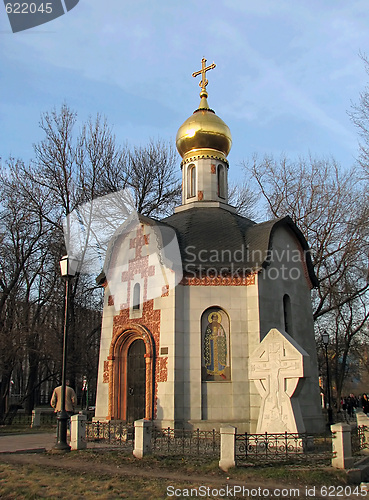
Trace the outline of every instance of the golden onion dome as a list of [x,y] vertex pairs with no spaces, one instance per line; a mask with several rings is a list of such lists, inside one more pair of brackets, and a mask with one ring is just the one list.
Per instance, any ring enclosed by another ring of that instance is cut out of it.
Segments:
[[177,133],[176,140],[176,145],[179,153],[185,162],[189,158],[193,159],[201,157],[216,157],[225,160],[231,148],[232,143],[232,139],[230,131],[227,125],[215,113],[209,106],[207,100],[208,95],[206,89],[207,81],[204,77],[204,70],[212,69],[216,65],[213,63],[209,68],[205,68],[206,59],[203,59],[203,70],[193,74],[194,77],[203,72],[203,77],[200,83],[201,90],[200,95],[201,101],[198,109],[182,124]]

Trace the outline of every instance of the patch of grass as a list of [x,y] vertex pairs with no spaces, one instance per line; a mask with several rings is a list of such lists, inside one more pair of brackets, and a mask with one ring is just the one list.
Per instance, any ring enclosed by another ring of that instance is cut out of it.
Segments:
[[87,459],[98,463],[100,462],[105,464],[134,466],[140,468],[148,468],[152,467],[173,472],[196,474],[216,473],[222,476],[224,474],[218,467],[219,460],[217,459],[202,457],[197,458],[176,456],[169,457],[151,456],[147,456],[139,460],[134,457],[130,451],[112,450],[81,450],[74,456],[78,460],[83,460]]
[[[217,460],[193,459],[146,457],[142,461],[120,451],[85,450],[58,456],[58,460],[51,461],[52,454],[49,454],[50,462],[43,460],[43,464],[38,464],[36,457],[32,463],[22,464],[6,462],[6,456],[0,457],[0,498],[6,500],[61,499],[59,498],[102,500],[130,499],[145,500],[168,500],[168,486],[178,489],[196,490],[201,485],[209,486],[214,491],[233,481],[233,484],[259,485],[271,488],[280,485],[299,487],[302,494],[306,486],[323,486],[346,484],[345,473],[329,468],[294,468],[278,465],[259,467],[234,468],[225,473],[219,469]],[[187,498],[191,495],[185,493],[174,497],[180,499]],[[209,496],[203,498],[217,500],[225,497]],[[141,469],[145,476],[140,478]],[[255,494],[252,498],[259,499]],[[249,498],[236,496],[235,498]],[[157,478],[160,473],[163,477]]]
[[194,479],[202,475],[223,478],[227,477],[244,482],[253,481],[262,483],[265,479],[272,480],[282,483],[312,485],[342,485],[347,484],[346,472],[329,467],[313,466],[302,468],[297,468],[290,464],[271,464],[267,466],[256,466],[232,468],[227,473],[219,469],[219,461],[214,459],[181,457],[153,457],[147,456],[140,460],[136,459],[131,453],[118,451],[108,451],[84,450],[75,455],[76,460],[87,460],[114,466],[125,465],[140,468],[166,470],[173,473],[187,474]]
[[55,499],[65,498],[74,499],[88,498],[90,500],[138,499],[166,499],[166,483],[161,480],[153,478],[149,480],[142,478],[107,476],[96,474],[73,474],[68,471],[39,467],[41,466],[29,465],[0,464],[0,497],[4,500],[34,500],[42,498]]
[[252,480],[256,481],[258,480],[262,482],[263,479],[274,480],[282,483],[299,484],[316,486],[343,485],[347,484],[347,474],[343,471],[327,467],[319,468],[315,467],[303,468],[294,468],[278,465],[268,467],[238,468],[234,468],[229,471],[228,475],[234,479],[238,479],[243,481]]

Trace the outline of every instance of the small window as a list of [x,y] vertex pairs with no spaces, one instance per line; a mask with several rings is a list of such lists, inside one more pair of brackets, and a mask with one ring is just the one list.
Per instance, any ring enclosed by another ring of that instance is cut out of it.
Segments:
[[140,285],[141,284],[137,283],[134,285],[133,294],[133,310],[140,310]]
[[188,177],[187,182],[187,198],[190,198],[196,196],[196,169],[195,165],[189,165],[187,173]]
[[284,326],[285,332],[289,334],[291,336],[293,336],[292,322],[291,303],[289,295],[285,294],[283,298],[284,321]]
[[218,165],[217,177],[218,185],[218,196],[222,198],[225,198],[225,177],[224,166],[222,165]]

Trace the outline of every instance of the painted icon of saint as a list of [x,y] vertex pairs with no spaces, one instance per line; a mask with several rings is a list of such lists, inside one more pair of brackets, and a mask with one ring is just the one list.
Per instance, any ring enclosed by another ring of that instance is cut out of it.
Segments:
[[224,372],[226,368],[227,360],[227,343],[226,334],[221,323],[222,318],[219,312],[213,311],[208,315],[208,324],[206,328],[204,340],[204,358],[206,370],[208,375],[218,375],[225,379],[227,378]]

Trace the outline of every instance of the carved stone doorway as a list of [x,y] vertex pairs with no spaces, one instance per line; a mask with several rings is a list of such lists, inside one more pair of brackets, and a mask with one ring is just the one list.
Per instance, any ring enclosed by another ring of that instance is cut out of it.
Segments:
[[141,325],[129,325],[121,331],[117,333],[111,344],[109,356],[110,363],[109,368],[109,413],[107,418],[111,420],[119,420],[131,422],[135,420],[144,418],[150,421],[153,417],[154,384],[153,375],[154,354],[155,349],[152,337],[148,329]]

